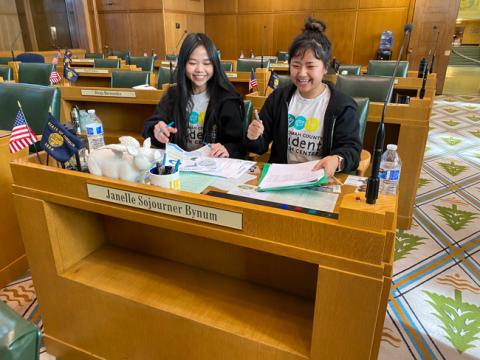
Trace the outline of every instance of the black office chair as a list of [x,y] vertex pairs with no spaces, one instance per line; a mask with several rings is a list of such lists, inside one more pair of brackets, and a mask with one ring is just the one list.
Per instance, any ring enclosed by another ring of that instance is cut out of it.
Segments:
[[18,78],[18,83],[25,83],[41,85],[47,86],[50,85],[50,75],[54,68],[54,65],[50,64],[40,63],[22,63],[19,65]]
[[141,68],[143,72],[144,71],[153,72],[154,70],[154,57],[152,56],[139,56],[133,57],[133,56],[129,58],[128,65],[136,65],[136,66]]
[[278,51],[277,54],[278,61],[283,62],[289,61],[288,60],[288,51]]
[[385,101],[390,84],[390,78],[381,76],[366,76],[344,75],[337,75],[336,88],[340,91],[352,97],[368,97],[370,101],[379,102]]
[[45,63],[45,59],[43,55],[38,54],[34,53],[23,53],[16,56],[15,60],[24,63]]

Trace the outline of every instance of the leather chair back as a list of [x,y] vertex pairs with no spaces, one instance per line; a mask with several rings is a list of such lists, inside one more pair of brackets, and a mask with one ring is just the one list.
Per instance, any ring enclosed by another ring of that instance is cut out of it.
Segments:
[[131,88],[135,86],[140,85],[149,84],[150,76],[150,72],[142,71],[112,71],[111,86],[113,88]]
[[13,60],[12,59],[11,57],[0,57],[0,65],[8,65],[9,62]]
[[366,97],[362,98],[358,97],[354,97],[355,102],[357,103],[357,107],[356,116],[359,122],[359,136],[363,143],[363,141],[365,133],[366,126],[368,118],[368,112],[370,100]]
[[21,63],[19,66],[19,74],[18,83],[25,83],[41,85],[47,86],[50,85],[50,75],[55,65],[50,64],[38,63]]
[[[237,72],[250,72],[253,68],[253,72],[254,71],[261,66],[261,60],[253,59],[238,59],[237,62]],[[264,59],[263,64],[264,68],[268,68],[269,66],[269,61],[268,59]]]
[[43,55],[38,54],[34,53],[23,53],[16,56],[15,60],[24,63],[45,63],[45,59]]
[[177,55],[173,54],[166,54],[165,56],[165,60],[168,61],[177,61]]
[[0,65],[0,77],[2,77],[4,81],[11,80],[13,80],[13,73],[11,67],[7,65]]
[[143,72],[144,71],[153,72],[154,70],[154,57],[152,56],[139,56],[137,57],[130,57],[129,60],[129,65],[136,65],[136,66],[141,68]]
[[42,134],[43,130],[48,119],[49,108],[51,107],[53,116],[57,119],[60,119],[60,101],[61,97],[60,90],[55,87],[44,86],[31,84],[13,83],[0,83],[0,110],[0,129],[5,130],[11,130],[13,126],[18,109],[17,101],[20,101],[28,123],[36,135]]
[[120,59],[110,59],[94,58],[94,67],[97,68],[120,68]]
[[[384,60],[370,60],[368,64],[367,75],[386,76],[392,76],[395,66],[396,61]],[[396,77],[408,77],[408,69],[409,65],[408,61],[400,61],[399,66],[396,72]]]
[[340,65],[338,71],[339,74],[344,75],[361,75],[361,65]]
[[231,62],[225,61],[221,61],[221,65],[224,71],[228,72],[232,72],[233,70],[233,63]]
[[112,56],[116,56],[121,59],[126,60],[130,55],[130,51],[128,50],[120,50],[116,51],[112,51],[111,54]]
[[368,97],[370,101],[379,102],[385,101],[390,83],[390,77],[374,76],[365,76],[343,75],[337,75],[336,88],[340,91],[352,97]]
[[170,77],[170,69],[165,67],[159,67],[159,69],[157,77],[157,88],[160,89],[161,89],[162,85],[167,84],[169,83]]
[[279,87],[283,87],[288,85],[291,84],[291,79],[289,75],[280,75],[280,74],[278,75],[279,79]]
[[102,59],[104,58],[104,54],[102,53],[85,53],[84,57],[90,59]]
[[289,61],[288,60],[288,51],[278,51],[277,54],[278,61],[283,62]]

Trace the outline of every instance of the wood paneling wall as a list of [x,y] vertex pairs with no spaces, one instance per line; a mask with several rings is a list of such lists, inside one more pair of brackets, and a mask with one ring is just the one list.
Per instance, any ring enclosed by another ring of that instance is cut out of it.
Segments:
[[[111,48],[119,50],[129,49],[134,55],[142,55],[145,50],[150,53],[151,49],[155,49],[156,53],[162,57],[167,53],[178,53],[177,45],[185,32],[205,32],[204,0],[96,0],[96,1],[102,46],[107,45]],[[176,28],[177,23],[181,26]]]
[[0,1],[0,50],[7,51],[11,50],[10,48],[18,35],[18,38],[15,43],[14,50],[24,50],[24,45],[22,37],[20,33],[20,25],[15,1]]
[[286,50],[294,37],[300,33],[306,16],[313,16],[327,22],[327,35],[333,44],[334,55],[340,62],[347,63],[365,64],[375,56],[381,32],[385,30],[392,30],[395,36],[393,57],[397,56],[403,32],[403,26],[412,16],[415,0],[266,0],[262,1],[252,0],[205,0],[205,31],[214,41],[222,52],[222,57],[233,59],[238,57],[242,49],[247,56],[251,48],[259,56],[263,46],[265,54],[274,54],[280,50]]

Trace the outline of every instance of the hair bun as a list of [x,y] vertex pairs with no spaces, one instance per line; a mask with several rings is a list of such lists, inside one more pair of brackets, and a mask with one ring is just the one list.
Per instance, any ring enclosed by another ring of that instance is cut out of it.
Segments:
[[309,16],[306,20],[304,27],[304,31],[311,31],[323,33],[326,29],[326,26],[324,22],[320,20],[314,19],[310,17]]

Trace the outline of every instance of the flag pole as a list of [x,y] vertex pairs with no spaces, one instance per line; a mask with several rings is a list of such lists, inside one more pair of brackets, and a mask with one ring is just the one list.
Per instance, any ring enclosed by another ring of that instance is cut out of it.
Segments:
[[27,120],[25,115],[23,111],[23,109],[19,100],[17,100],[17,104],[19,108],[22,112],[24,114],[24,118],[27,125],[27,131],[29,132],[30,136],[36,140],[33,144],[33,147],[37,156],[37,158],[40,164],[43,165],[43,164],[39,155],[39,153],[36,146],[36,142],[38,142],[37,138],[36,137],[30,130],[30,127]]

